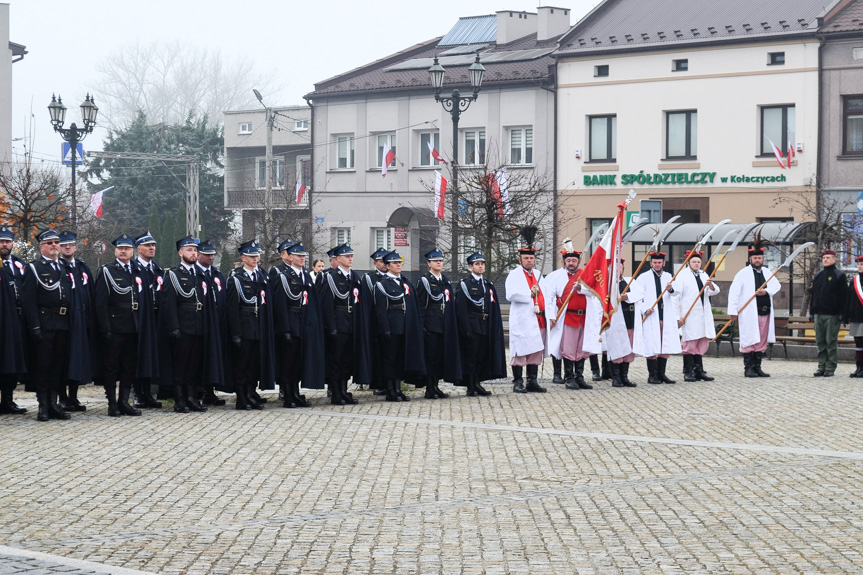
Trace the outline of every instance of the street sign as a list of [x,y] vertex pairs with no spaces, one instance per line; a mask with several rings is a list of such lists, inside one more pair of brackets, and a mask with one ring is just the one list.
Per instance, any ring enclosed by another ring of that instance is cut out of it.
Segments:
[[640,211],[627,211],[626,214],[627,217],[626,222],[626,229],[628,230],[633,226],[637,224],[640,218]]
[[399,247],[404,247],[408,246],[408,228],[400,228],[398,227],[394,229],[394,246]]
[[[71,144],[68,142],[63,142],[61,147],[62,163],[65,165],[72,166],[71,151]],[[76,147],[76,152],[75,165],[83,165],[83,160],[84,152],[82,143],[78,143]]]

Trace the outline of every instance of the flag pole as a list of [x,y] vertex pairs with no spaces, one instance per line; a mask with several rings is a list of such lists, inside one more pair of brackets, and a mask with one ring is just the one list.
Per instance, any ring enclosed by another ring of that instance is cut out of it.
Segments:
[[[675,281],[680,272],[685,268],[688,262],[691,258],[695,250],[694,249],[689,252],[683,263],[677,271],[673,276],[670,283]],[[650,307],[647,311],[652,312],[657,304],[661,301],[668,289],[668,285],[667,284],[657,299]],[[645,322],[648,316],[645,315],[642,320],[642,324]]]

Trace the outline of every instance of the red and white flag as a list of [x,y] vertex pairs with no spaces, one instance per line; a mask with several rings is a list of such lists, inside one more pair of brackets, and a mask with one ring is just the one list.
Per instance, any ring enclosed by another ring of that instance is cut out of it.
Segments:
[[578,281],[585,286],[602,302],[603,314],[602,331],[610,325],[611,318],[619,306],[619,290],[620,256],[626,221],[626,201],[617,205],[618,211],[599,245],[592,256],[583,269]]
[[445,200],[447,181],[440,171],[435,171],[435,184],[434,188],[435,196],[435,214],[437,218],[444,219],[445,209]]
[[496,172],[488,174],[487,178],[488,190],[491,197],[496,203],[498,216],[502,217],[506,214],[510,214],[509,204],[508,187],[506,169],[504,168]]
[[427,142],[430,153],[434,160],[440,163],[447,164],[446,160],[443,159],[439,154],[437,150],[435,150],[431,142]]
[[790,169],[793,161],[796,155],[795,147],[789,133],[788,138],[788,144],[787,161],[788,169]]
[[783,160],[783,154],[781,150],[772,142],[768,136],[767,138],[772,148],[777,161],[782,169],[787,169]]
[[102,200],[104,192],[108,191],[115,186],[111,186],[96,193],[91,195],[90,202],[90,206],[97,218],[101,218],[103,215],[103,202]]
[[386,177],[387,173],[388,166],[395,160],[395,154],[389,146],[388,144],[384,144],[382,151],[381,169],[382,177]]
[[300,204],[302,202],[304,195],[306,191],[306,187],[299,179],[296,184],[295,197],[296,204]]

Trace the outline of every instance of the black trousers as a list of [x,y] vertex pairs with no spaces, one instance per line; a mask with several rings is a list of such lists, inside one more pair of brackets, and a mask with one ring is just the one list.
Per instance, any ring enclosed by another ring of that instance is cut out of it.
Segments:
[[68,331],[56,330],[58,331],[42,331],[42,341],[34,342],[36,362],[33,377],[34,388],[37,393],[45,393],[58,390],[65,385],[68,354],[69,335]]
[[443,377],[444,354],[444,333],[439,333],[428,332],[424,334],[424,347],[427,376],[430,381],[435,382],[439,381]]
[[387,340],[379,338],[381,354],[381,369],[382,377],[386,380],[396,380],[401,381],[404,374],[405,350],[405,334],[398,335],[394,334]]
[[260,344],[259,340],[242,339],[240,347],[235,356],[234,370],[233,375],[235,384],[255,384],[258,380],[260,376]]
[[126,385],[130,388],[134,384],[137,365],[137,356],[138,334],[119,334],[115,333],[107,344],[103,360],[103,376],[105,385],[113,385],[119,381],[121,388]]
[[203,352],[204,340],[203,336],[182,334],[180,339],[172,346],[173,377],[175,386],[179,385],[185,387],[188,393],[196,388],[199,381],[203,364]]
[[277,370],[277,380],[280,385],[287,385],[299,382],[302,376],[302,341],[294,335],[289,343],[279,338],[278,351]]
[[327,337],[326,356],[326,368],[325,375],[327,386],[333,389],[336,383],[340,381],[345,381],[351,377],[353,365],[353,333],[338,333],[334,336]]
[[485,369],[488,364],[488,356],[489,352],[488,335],[476,333],[472,333],[471,337],[463,339],[462,345],[466,346],[467,353],[463,355],[464,361],[463,370],[465,376],[479,376]]

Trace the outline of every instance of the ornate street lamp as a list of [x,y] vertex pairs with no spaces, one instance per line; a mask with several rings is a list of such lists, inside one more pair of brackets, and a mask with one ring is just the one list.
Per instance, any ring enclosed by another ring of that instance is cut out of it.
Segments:
[[473,89],[473,96],[461,96],[459,90],[454,89],[450,97],[441,97],[440,93],[443,86],[446,72],[435,56],[433,64],[428,70],[430,83],[434,91],[435,100],[441,104],[445,111],[450,112],[453,125],[453,150],[451,166],[452,170],[452,238],[451,242],[452,258],[452,273],[458,273],[458,227],[457,223],[458,201],[458,149],[459,135],[458,126],[461,113],[467,110],[471,103],[477,100],[482,83],[485,69],[481,63],[478,51],[475,59],[468,69],[470,84]]
[[72,184],[71,212],[72,228],[77,232],[77,199],[76,178],[77,144],[85,139],[86,135],[92,133],[97,121],[98,108],[95,104],[92,96],[88,93],[84,101],[80,106],[82,119],[84,125],[81,129],[73,122],[69,128],[63,128],[67,109],[63,104],[61,97],[52,95],[52,99],[48,107],[52,125],[54,129],[65,141],[70,143],[71,150]]

